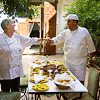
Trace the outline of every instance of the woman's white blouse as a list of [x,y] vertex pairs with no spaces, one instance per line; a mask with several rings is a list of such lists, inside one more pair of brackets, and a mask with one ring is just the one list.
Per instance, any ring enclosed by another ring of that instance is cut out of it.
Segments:
[[35,38],[29,38],[16,34],[12,34],[14,35],[10,38],[4,33],[2,34],[0,34],[0,80],[11,79],[13,79],[24,75],[23,71],[22,60],[22,56],[24,48],[32,45],[35,43],[37,43],[37,40],[39,39]]

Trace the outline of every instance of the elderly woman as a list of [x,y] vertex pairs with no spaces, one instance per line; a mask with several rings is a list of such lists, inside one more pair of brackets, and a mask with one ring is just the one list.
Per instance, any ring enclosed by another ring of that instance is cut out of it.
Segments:
[[24,75],[23,71],[22,58],[23,51],[25,47],[30,46],[33,44],[38,42],[42,40],[38,38],[28,38],[14,33],[15,31],[14,26],[15,26],[13,21],[10,19],[5,19],[1,22],[1,26],[4,31],[4,33],[2,34],[0,34],[0,74],[1,86],[1,90],[7,92],[11,91],[10,90],[10,88],[12,92],[17,91],[19,91],[20,83],[20,76],[23,76]]

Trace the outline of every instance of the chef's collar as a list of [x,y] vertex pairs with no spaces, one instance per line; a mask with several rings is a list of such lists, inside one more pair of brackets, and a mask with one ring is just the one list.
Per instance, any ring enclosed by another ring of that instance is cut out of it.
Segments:
[[13,37],[13,34],[12,37],[8,37],[6,33],[4,33],[5,38],[8,38],[9,39]]
[[9,44],[14,42],[13,39],[13,35],[11,38],[6,35],[6,33],[4,33],[4,37],[5,39]]
[[73,35],[78,32],[78,27],[76,30],[70,32],[73,34]]

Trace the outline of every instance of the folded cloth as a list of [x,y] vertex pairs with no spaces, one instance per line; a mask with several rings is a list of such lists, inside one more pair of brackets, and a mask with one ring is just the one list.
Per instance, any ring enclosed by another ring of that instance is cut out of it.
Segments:
[[41,67],[43,65],[34,64],[36,63],[32,63],[29,65],[33,67],[33,69]]
[[[56,74],[55,79],[54,77],[54,82],[57,84],[65,86],[71,86],[72,82],[73,84],[73,79],[70,77],[69,76],[67,73],[62,73],[64,74]],[[71,80],[69,82],[65,81],[60,82],[60,81],[57,80]]]
[[45,79],[47,76],[45,76],[34,74],[34,79],[35,83],[37,83]]

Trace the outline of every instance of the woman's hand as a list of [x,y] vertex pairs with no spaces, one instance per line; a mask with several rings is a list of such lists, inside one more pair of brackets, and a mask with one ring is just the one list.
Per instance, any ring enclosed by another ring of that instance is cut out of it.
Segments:
[[38,41],[36,42],[44,41],[50,44],[50,45],[54,45],[54,40],[46,38],[38,38]]
[[42,38],[38,38],[37,42],[43,41],[42,40]]

